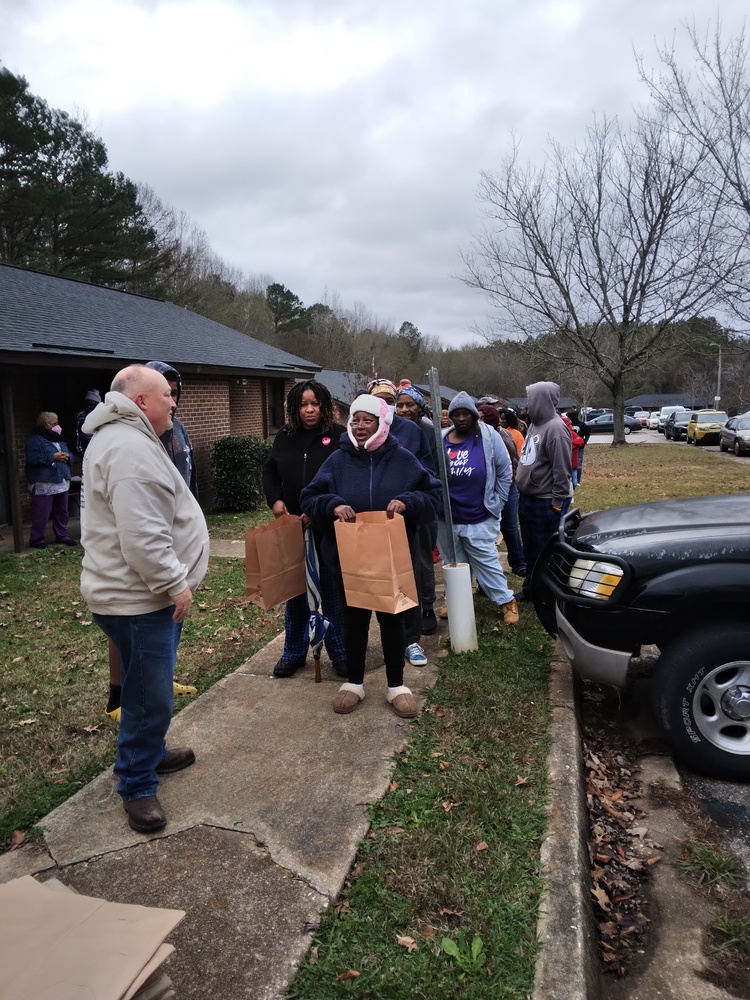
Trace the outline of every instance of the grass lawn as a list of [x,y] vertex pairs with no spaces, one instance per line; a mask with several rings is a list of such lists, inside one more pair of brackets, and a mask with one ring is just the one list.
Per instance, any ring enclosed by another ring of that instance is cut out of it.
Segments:
[[[549,708],[546,685],[553,645],[529,608],[523,607],[519,627],[501,627],[496,609],[486,600],[476,599],[480,652],[449,656],[441,662],[440,676],[409,743],[396,758],[390,791],[371,811],[372,825],[341,898],[327,914],[288,995],[303,1000],[341,996],[380,998],[426,997],[525,998],[532,992],[538,900],[543,889],[538,857],[544,831]],[[103,716],[107,685],[106,644],[81,601],[77,588],[81,552],[54,547],[22,557],[0,556],[0,636],[3,670],[0,680],[0,835],[5,842],[15,828],[25,830],[113,760],[116,731]],[[667,443],[613,448],[597,444],[587,448],[582,484],[574,500],[583,511],[664,497],[750,491],[750,463],[727,460],[698,449]],[[178,674],[203,689],[239,665],[281,628],[281,612],[265,612],[245,602],[243,561],[213,559],[181,642]],[[237,538],[259,515],[214,515],[209,519],[212,538]]]

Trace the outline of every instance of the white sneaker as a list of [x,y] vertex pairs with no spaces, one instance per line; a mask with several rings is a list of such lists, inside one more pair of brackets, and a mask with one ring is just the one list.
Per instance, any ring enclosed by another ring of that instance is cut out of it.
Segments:
[[425,666],[428,662],[424,651],[420,645],[416,643],[407,646],[405,653],[411,665],[418,666]]

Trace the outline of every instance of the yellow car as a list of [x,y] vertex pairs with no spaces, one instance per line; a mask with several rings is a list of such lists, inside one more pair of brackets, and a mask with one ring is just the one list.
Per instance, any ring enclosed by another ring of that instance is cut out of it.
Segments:
[[696,445],[719,443],[721,429],[728,420],[728,416],[725,412],[713,410],[701,410],[692,413],[687,427],[686,436],[688,444],[692,443]]

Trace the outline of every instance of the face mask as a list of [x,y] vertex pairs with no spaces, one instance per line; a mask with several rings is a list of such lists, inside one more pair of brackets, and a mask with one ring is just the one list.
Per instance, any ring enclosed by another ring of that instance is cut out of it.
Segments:
[[51,427],[52,431],[59,435],[62,433],[62,429],[60,425],[56,424]]
[[392,417],[394,416],[396,411],[396,407],[394,403],[393,405],[388,405],[388,409]]

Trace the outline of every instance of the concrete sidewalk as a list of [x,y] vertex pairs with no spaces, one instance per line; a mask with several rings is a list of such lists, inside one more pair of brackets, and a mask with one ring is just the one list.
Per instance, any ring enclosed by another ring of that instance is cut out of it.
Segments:
[[[179,713],[169,729],[169,745],[192,745],[198,761],[190,769],[161,778],[159,794],[169,820],[164,832],[148,838],[129,829],[111,770],[101,775],[41,821],[46,840],[0,856],[0,883],[25,874],[57,878],[80,892],[114,901],[183,909],[188,915],[169,939],[177,949],[166,967],[181,1000],[205,1000],[210,997],[268,999],[280,997],[312,940],[308,924],[316,925],[320,914],[338,894],[368,826],[364,810],[386,792],[393,755],[409,737],[413,722],[397,718],[385,700],[386,679],[378,639],[371,637],[365,701],[353,716],[335,716],[330,704],[341,681],[324,662],[323,683],[315,685],[312,666],[283,681],[270,676],[283,647],[281,636]],[[405,678],[421,705],[436,676],[435,668],[412,668],[407,662]],[[437,634],[423,642],[433,664],[441,654]]]

